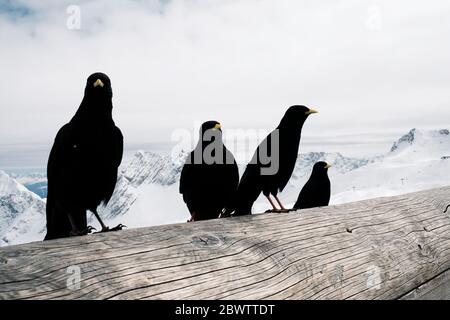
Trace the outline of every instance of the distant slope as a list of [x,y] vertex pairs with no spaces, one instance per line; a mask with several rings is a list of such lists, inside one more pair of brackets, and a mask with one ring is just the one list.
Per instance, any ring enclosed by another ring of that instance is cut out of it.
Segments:
[[27,170],[21,170],[18,172],[7,172],[8,175],[19,183],[25,186],[29,190],[33,192],[42,198],[47,198],[47,180],[46,176],[45,169],[35,169]]
[[0,246],[4,245],[28,242],[42,239],[42,233],[45,229],[45,202],[38,196],[10,177],[4,172],[0,170]]
[[394,143],[389,153],[366,166],[350,172],[344,176],[336,175],[333,187],[333,203],[341,203],[383,196],[390,196],[437,187],[450,185],[450,159],[445,159],[445,156],[450,154],[450,133],[447,129],[431,131],[413,129]]
[[[163,156],[150,152],[138,151],[128,165],[122,167],[114,193],[111,199],[106,207],[99,210],[102,215],[108,219],[123,216],[131,209],[139,198],[149,196],[156,201],[160,200],[160,197],[152,196],[153,192],[146,192],[146,187],[151,186],[158,186],[164,190],[178,183],[179,178],[187,153],[182,152],[175,157]],[[149,203],[149,212],[156,205]],[[166,198],[170,203],[175,199]]]

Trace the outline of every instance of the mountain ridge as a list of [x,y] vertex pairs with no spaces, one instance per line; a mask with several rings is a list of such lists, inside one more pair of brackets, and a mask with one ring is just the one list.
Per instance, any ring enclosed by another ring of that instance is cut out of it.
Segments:
[[[347,157],[340,153],[312,152],[299,154],[292,177],[280,197],[287,204],[295,202],[299,191],[309,177],[313,164],[318,161],[324,161],[334,164],[329,173],[332,184],[332,204],[336,204],[379,196],[391,195],[446,185],[450,185],[450,160],[442,159],[450,154],[450,133],[448,129],[432,130],[424,130],[412,129],[397,140],[387,152],[378,156],[365,158]],[[99,208],[99,212],[108,224],[123,223],[130,227],[136,227],[187,221],[188,212],[178,192],[178,183],[181,170],[188,152],[182,150],[171,156],[142,150],[137,152],[129,162],[121,167],[113,196],[107,205]],[[0,246],[42,239],[45,231],[45,201],[0,170]],[[267,200],[260,198],[255,205],[254,212],[264,212],[267,208]],[[89,223],[95,226],[96,222],[92,214],[88,214]],[[245,165],[240,165],[240,174],[244,172]]]

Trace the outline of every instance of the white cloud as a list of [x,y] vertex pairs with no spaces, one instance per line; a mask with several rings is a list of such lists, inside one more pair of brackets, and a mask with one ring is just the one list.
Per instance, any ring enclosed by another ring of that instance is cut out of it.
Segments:
[[[295,104],[310,105],[320,110],[320,114],[309,121],[304,136],[333,136],[339,133],[406,130],[412,127],[438,127],[446,125],[450,116],[450,60],[450,3],[444,0],[416,1],[361,0],[321,1],[304,0],[188,1],[59,1],[11,1],[29,9],[31,13],[21,17],[13,17],[0,5],[0,116],[0,136],[7,141],[28,141],[51,142],[59,127],[70,119],[81,101],[86,77],[92,72],[102,71],[111,76],[114,93],[114,118],[122,130],[128,143],[168,141],[172,130],[182,127],[190,129],[195,122],[212,119],[220,120],[225,127],[271,128],[276,126],[286,107]],[[66,28],[66,7],[72,3],[81,7],[81,31]]]

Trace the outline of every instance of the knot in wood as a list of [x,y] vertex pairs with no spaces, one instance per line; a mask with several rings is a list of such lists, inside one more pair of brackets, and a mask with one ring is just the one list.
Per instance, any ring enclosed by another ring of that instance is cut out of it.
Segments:
[[204,235],[200,235],[192,237],[192,244],[198,247],[203,247],[201,248],[208,247],[212,247],[219,246],[221,242],[219,238],[213,235],[207,234],[202,234]]

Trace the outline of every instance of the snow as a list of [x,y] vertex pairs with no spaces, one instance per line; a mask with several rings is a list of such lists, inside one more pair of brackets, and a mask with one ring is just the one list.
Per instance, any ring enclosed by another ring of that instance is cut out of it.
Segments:
[[175,223],[185,222],[188,218],[187,210],[183,201],[178,192],[178,184],[173,184],[170,186],[145,185],[140,188],[136,200],[133,205],[127,213],[127,214],[118,216],[108,222],[112,226],[122,223],[131,228],[146,226],[170,224]]
[[22,243],[33,241],[41,239],[41,235],[45,228],[45,202],[35,194],[27,189],[9,176],[4,172],[0,170],[0,246],[4,245]]
[[[392,196],[432,188],[450,185],[450,159],[445,159],[450,153],[450,134],[448,130],[439,130],[429,131],[413,129],[395,142],[389,152],[375,157],[367,158],[346,157],[339,153],[311,152],[299,155],[293,175],[287,186],[280,195],[280,199],[288,207],[293,205],[302,187],[309,177],[313,164],[318,161],[325,161],[334,165],[329,171],[332,188],[331,205],[362,200],[383,196]],[[181,196],[178,192],[179,185],[178,181],[187,152],[181,150],[170,156],[166,156],[151,152],[138,151],[131,160],[121,168],[115,192],[107,206],[99,208],[99,212],[109,226],[114,226],[120,223],[132,228],[184,222],[190,217]],[[41,240],[45,232],[45,202],[0,170],[0,246]],[[271,207],[262,195],[254,205],[254,212],[264,212]],[[89,214],[89,223],[98,228],[97,221]],[[244,166],[240,166],[240,173],[243,173]]]
[[0,196],[8,196],[6,195],[14,194],[27,191],[26,190],[26,188],[22,185],[17,182],[13,179],[8,176],[4,171],[0,171]]
[[[450,135],[448,130],[438,130],[428,131],[413,129],[393,144],[391,151],[386,154],[367,160],[367,164],[361,161],[355,169],[345,172],[338,165],[336,169],[336,162],[330,161],[334,166],[328,171],[332,185],[332,194],[330,204],[337,204],[379,197],[396,195],[450,185],[450,161],[441,158],[450,153]],[[309,173],[302,180],[297,182],[294,188],[291,180],[288,187],[280,196],[289,204],[294,204],[301,188],[309,177]],[[326,157],[321,157],[326,161]]]

